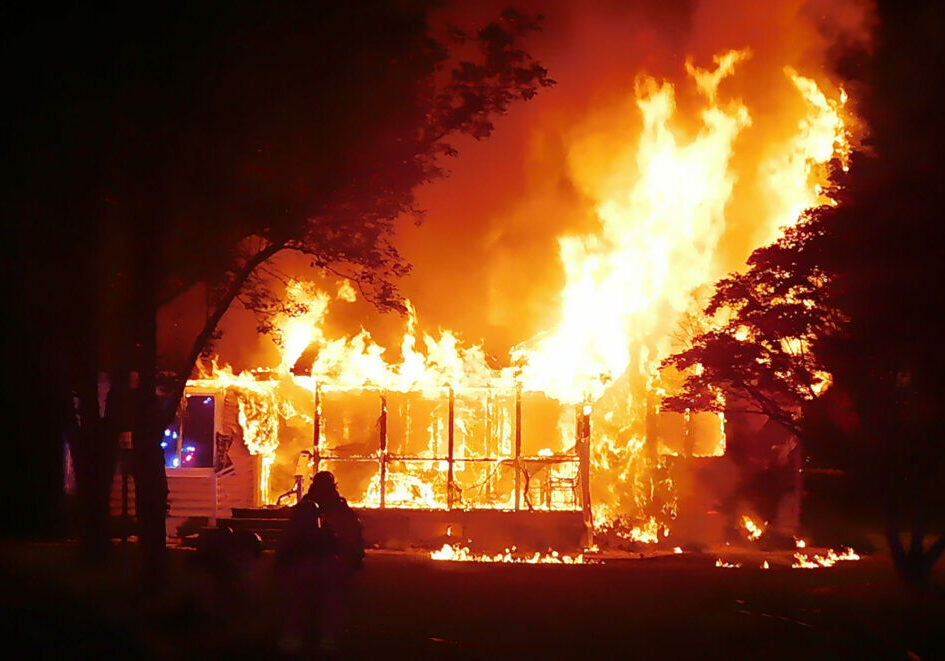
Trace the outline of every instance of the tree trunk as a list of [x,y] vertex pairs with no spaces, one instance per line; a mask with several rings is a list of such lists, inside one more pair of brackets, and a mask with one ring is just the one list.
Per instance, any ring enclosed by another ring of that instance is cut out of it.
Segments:
[[[154,384],[154,369],[152,361],[152,367],[139,374],[140,383],[137,396],[137,413],[133,433],[134,442],[133,459],[133,469],[135,477],[136,512],[138,524],[139,543],[142,553],[144,577],[154,583],[163,579],[166,566],[166,519],[168,507],[168,491],[163,452],[160,446],[161,434],[155,426],[157,405]],[[142,361],[142,366],[148,365]]]
[[[106,559],[110,548],[110,529],[109,502],[117,452],[117,431],[114,424],[109,424],[113,418],[99,416],[97,375],[92,368],[80,376],[75,391],[77,402],[63,402],[62,407],[67,411],[66,436],[71,450],[76,483],[76,521],[81,557],[85,562],[100,563]],[[117,393],[110,393],[108,407],[113,416],[120,397]],[[63,388],[63,397],[67,396],[69,388]]]
[[160,446],[161,438],[158,425],[159,400],[156,390],[156,366],[157,270],[154,213],[146,211],[139,227],[134,249],[136,275],[131,303],[133,345],[131,349],[133,414],[133,463],[139,543],[142,554],[144,577],[147,582],[156,583],[163,580],[166,566],[166,519],[168,507],[168,493],[163,451]]
[[903,578],[908,580],[908,573],[909,559],[902,542],[901,533],[900,505],[897,496],[895,486],[895,480],[891,479],[890,484],[886,491],[885,518],[885,536],[892,560],[897,570]]
[[159,428],[162,429],[170,424],[177,406],[183,396],[187,380],[190,376],[198,359],[212,337],[220,321],[257,267],[285,248],[285,244],[271,244],[251,257],[236,275],[221,298],[217,303],[212,314],[206,319],[204,327],[193,343],[189,354],[185,362],[177,372],[177,378],[174,391],[167,406],[161,411]]
[[[892,559],[897,570],[905,582],[920,586],[927,585],[933,568],[945,550],[945,535],[941,536],[927,549],[923,546],[927,530],[927,490],[930,485],[928,466],[916,457],[910,457],[903,468],[890,478],[890,486],[887,490],[886,537]],[[908,522],[909,549],[903,544],[902,529],[904,521]],[[908,511],[903,512],[903,504],[908,505]]]
[[104,430],[102,425],[96,424],[73,429],[69,438],[76,484],[76,522],[82,560],[95,564],[102,562],[107,558],[110,545],[110,528],[109,503],[112,475],[114,471],[117,439]]
[[138,524],[139,543],[142,554],[144,576],[148,582],[158,582],[163,579],[166,566],[166,518],[168,506],[168,493],[166,475],[164,469],[163,456],[153,424],[154,416],[145,411],[134,431],[135,442],[133,460],[135,479],[136,512]]
[[134,341],[132,365],[137,376],[135,395],[133,434],[134,442],[133,464],[135,480],[138,530],[146,580],[153,584],[163,578],[166,567],[166,520],[168,508],[168,491],[163,452],[160,446],[165,428],[171,423],[178,403],[183,396],[187,380],[201,352],[211,337],[222,317],[256,267],[280,250],[282,246],[272,245],[253,256],[236,276],[193,344],[187,363],[178,371],[175,387],[169,398],[160,398],[156,392],[156,332],[157,302],[156,269],[151,227],[145,225],[136,247],[136,285],[130,306],[134,312],[133,333]]

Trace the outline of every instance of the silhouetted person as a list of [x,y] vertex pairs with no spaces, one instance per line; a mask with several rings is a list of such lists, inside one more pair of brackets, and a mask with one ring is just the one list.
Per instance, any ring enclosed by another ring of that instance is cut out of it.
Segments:
[[[333,474],[323,470],[315,475],[306,496],[295,506],[276,555],[276,566],[287,609],[284,619],[285,628],[279,644],[285,652],[300,652],[306,647],[306,633],[315,634],[320,652],[335,652],[343,625],[343,614],[355,572],[361,567],[364,553],[361,525],[355,513],[337,491]],[[306,622],[315,630],[306,631]]]

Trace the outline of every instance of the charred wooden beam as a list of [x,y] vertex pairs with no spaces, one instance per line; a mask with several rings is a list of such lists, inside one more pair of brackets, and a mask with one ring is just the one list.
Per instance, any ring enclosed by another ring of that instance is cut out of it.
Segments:
[[380,472],[380,482],[379,486],[380,502],[380,508],[384,509],[386,505],[386,475],[387,453],[387,405],[386,398],[381,394],[380,399],[381,408],[379,422],[379,444],[380,450],[379,454]]
[[447,459],[448,463],[447,488],[447,509],[453,510],[455,485],[454,482],[454,433],[455,411],[455,393],[451,386],[449,389],[448,414],[448,455]]
[[590,421],[591,407],[588,403],[579,410],[578,425],[580,431],[578,441],[579,469],[580,473],[582,512],[587,537],[585,546],[590,546],[593,542],[593,520],[591,506],[590,483]]
[[514,508],[517,512],[520,508],[522,488],[521,482],[522,472],[521,454],[522,428],[521,424],[522,418],[521,385],[516,383],[515,394],[515,460],[514,464],[515,468],[515,491]]

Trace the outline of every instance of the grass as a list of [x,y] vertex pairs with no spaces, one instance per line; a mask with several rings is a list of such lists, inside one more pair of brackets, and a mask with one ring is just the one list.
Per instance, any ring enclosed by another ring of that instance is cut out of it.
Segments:
[[[828,569],[797,570],[772,562],[772,570],[758,569],[768,554],[747,551],[743,569],[716,569],[715,555],[691,553],[637,559],[609,558],[605,564],[578,566],[497,565],[435,562],[418,554],[370,552],[353,593],[342,657],[352,658],[567,658],[654,658],[731,659],[826,658],[933,659],[945,652],[945,603],[940,592],[910,590],[897,581],[888,558],[881,554]],[[156,594],[138,590],[139,567],[135,545],[118,547],[109,563],[99,568],[77,567],[74,548],[66,544],[35,544],[11,540],[0,545],[0,600],[5,640],[27,658],[276,658],[282,600],[272,583],[271,554],[263,554],[228,594],[193,564],[191,551],[172,550],[168,581]]]

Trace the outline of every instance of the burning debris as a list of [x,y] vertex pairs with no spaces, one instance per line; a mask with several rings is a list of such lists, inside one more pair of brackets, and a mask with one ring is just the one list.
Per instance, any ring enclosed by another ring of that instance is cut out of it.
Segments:
[[852,548],[848,547],[838,553],[832,549],[828,549],[825,555],[815,555],[811,558],[804,554],[798,552],[794,554],[795,562],[791,568],[810,569],[814,569],[834,566],[837,562],[844,561],[853,561],[860,560],[861,556],[855,552]]
[[764,533],[764,529],[756,524],[750,517],[743,515],[742,518],[742,523],[744,528],[747,533],[749,541],[757,541]]
[[[797,551],[791,556],[792,562],[790,569],[816,569],[834,567],[838,562],[857,561],[863,557],[851,547],[845,547],[839,553],[831,548],[826,549],[823,554],[815,554],[811,555]],[[782,556],[782,552],[774,552],[771,560],[765,558],[760,565],[760,569],[770,569],[773,562],[776,567],[788,567],[787,563]],[[726,568],[741,568],[745,561],[724,560],[719,557],[715,563],[715,567]],[[807,544],[804,539],[796,539],[796,548],[801,549],[806,548]]]
[[628,530],[619,526],[614,526],[616,536],[623,539],[633,542],[638,542],[644,544],[658,544],[661,540],[661,536],[664,538],[669,536],[669,528],[664,524],[659,523],[655,516],[651,516],[644,523],[633,526]]
[[544,554],[536,552],[531,555],[523,555],[516,552],[516,548],[507,549],[502,553],[493,555],[485,554],[477,554],[470,552],[469,548],[460,544],[444,544],[442,548],[429,554],[433,560],[462,562],[501,563],[548,564],[583,564],[587,562],[583,554],[573,556],[552,551]]

